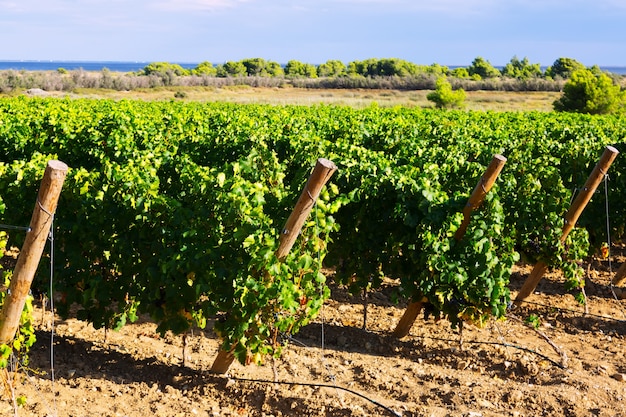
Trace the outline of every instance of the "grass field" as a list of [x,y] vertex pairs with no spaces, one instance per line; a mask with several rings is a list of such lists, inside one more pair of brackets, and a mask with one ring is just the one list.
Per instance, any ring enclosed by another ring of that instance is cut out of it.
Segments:
[[[382,107],[404,106],[409,107],[432,107],[433,103],[427,100],[428,90],[410,91],[355,89],[346,90],[330,89],[325,90],[315,89],[303,89],[290,87],[278,88],[262,88],[246,86],[233,86],[224,88],[206,87],[160,87],[127,91],[96,89],[77,89],[71,93],[55,92],[45,94],[50,96],[122,99],[165,100],[217,101],[243,103],[262,103],[278,105],[294,104],[299,105],[329,104],[353,106],[358,108],[370,106],[375,103]],[[561,93],[545,92],[468,91],[465,106],[466,110],[519,111],[552,111],[552,102],[559,97]]]

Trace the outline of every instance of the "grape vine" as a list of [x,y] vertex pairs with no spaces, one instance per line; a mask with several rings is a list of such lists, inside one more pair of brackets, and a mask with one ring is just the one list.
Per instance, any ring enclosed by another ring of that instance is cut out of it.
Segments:
[[[582,186],[600,152],[608,143],[620,149],[626,135],[626,121],[620,117],[541,113],[493,113],[371,107],[363,109],[323,105],[307,107],[203,103],[52,99],[16,97],[0,99],[0,196],[6,207],[3,223],[27,224],[43,167],[49,159],[60,159],[70,167],[56,217],[55,291],[62,295],[57,312],[67,315],[73,302],[79,306],[78,317],[100,327],[117,328],[145,313],[157,323],[159,332],[181,333],[213,321],[226,350],[233,351],[240,361],[261,361],[265,355],[280,355],[283,337],[296,332],[316,316],[330,292],[321,266],[333,267],[335,280],[356,292],[379,287],[387,276],[398,280],[397,297],[412,300],[428,299],[428,314],[447,317],[455,327],[467,321],[482,324],[491,317],[503,317],[509,300],[508,278],[515,262],[542,262],[564,271],[569,289],[578,290],[585,284],[579,263],[603,242],[605,201],[594,198],[576,228],[561,245],[562,221],[576,188]],[[316,210],[287,259],[278,260],[275,255],[281,231],[316,158],[330,158],[340,168],[317,202]],[[505,154],[508,163],[481,207],[475,210],[464,238],[454,239],[469,195],[494,154]],[[620,239],[625,232],[626,204],[621,198],[611,202],[612,236]],[[620,195],[626,188],[623,163],[619,157],[612,168],[609,195]],[[35,284],[42,288],[49,266],[43,261]],[[20,247],[22,236],[9,233],[9,243]]]

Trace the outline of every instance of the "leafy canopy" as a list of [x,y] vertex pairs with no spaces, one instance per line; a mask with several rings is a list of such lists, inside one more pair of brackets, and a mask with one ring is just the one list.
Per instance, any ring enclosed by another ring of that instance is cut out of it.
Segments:
[[562,96],[553,103],[554,110],[562,112],[573,112],[591,114],[610,114],[624,111],[624,106],[626,98],[626,93],[621,90],[619,85],[615,85],[610,77],[596,66],[591,69],[579,69],[574,71],[564,87]]

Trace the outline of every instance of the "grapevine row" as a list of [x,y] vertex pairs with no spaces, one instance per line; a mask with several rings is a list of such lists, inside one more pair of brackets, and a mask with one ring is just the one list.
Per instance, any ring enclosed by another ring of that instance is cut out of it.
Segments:
[[[362,110],[332,106],[277,106],[135,101],[32,99],[22,98],[0,99],[0,199],[6,207],[2,223],[26,225],[41,172],[48,158],[60,159],[70,166],[55,223],[56,258],[55,291],[63,295],[58,311],[65,315],[74,302],[80,306],[77,316],[99,327],[118,327],[146,312],[158,323],[158,331],[183,332],[214,317],[225,347],[242,360],[280,353],[282,335],[293,333],[315,316],[329,293],[321,262],[336,269],[336,280],[356,291],[381,285],[383,275],[400,279],[398,296],[411,300],[427,298],[431,314],[448,316],[454,325],[467,321],[481,323],[491,316],[502,317],[509,301],[508,279],[514,262],[540,260],[569,272],[571,288],[582,285],[576,263],[602,241],[606,228],[605,201],[596,197],[564,244],[559,244],[564,215],[577,186],[581,187],[603,148],[610,144],[620,149],[626,133],[626,121],[617,117],[538,113],[490,113],[371,107]],[[274,256],[282,227],[317,157],[332,159],[340,168],[322,194],[297,246],[283,262]],[[507,156],[507,164],[483,205],[474,214],[463,240],[454,239],[468,197],[494,153]],[[611,199],[610,212],[613,237],[620,238],[625,230],[626,208],[622,198]],[[608,183],[610,196],[619,196],[626,188],[618,157]],[[11,243],[20,246],[20,233],[10,233]],[[40,276],[48,276],[43,262]]]

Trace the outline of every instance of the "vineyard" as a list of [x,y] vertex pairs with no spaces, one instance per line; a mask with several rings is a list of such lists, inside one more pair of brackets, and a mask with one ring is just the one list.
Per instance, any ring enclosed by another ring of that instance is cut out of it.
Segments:
[[[69,168],[54,220],[54,263],[44,257],[32,287],[35,293],[49,293],[49,276],[54,276],[54,305],[61,318],[73,317],[99,328],[119,330],[142,317],[149,317],[159,336],[187,334],[193,329],[210,329],[219,339],[219,349],[243,364],[264,363],[287,353],[290,340],[317,317],[325,304],[334,303],[330,288],[341,289],[354,296],[385,291],[391,303],[406,305],[419,304],[425,318],[442,318],[452,331],[488,326],[492,319],[505,318],[512,307],[510,279],[515,270],[540,263],[563,274],[562,294],[571,294],[583,307],[585,300],[586,262],[622,239],[626,229],[624,160],[618,155],[573,229],[564,237],[565,215],[606,148],[622,150],[626,134],[626,120],[615,116],[590,116],[577,114],[465,112],[369,106],[363,110],[336,106],[283,106],[26,98],[0,99],[0,208],[3,225],[28,225],[42,172],[49,160],[62,160]],[[311,212],[290,252],[278,254],[286,223],[300,195],[306,195],[309,175],[321,157],[338,167],[318,196],[311,196]],[[472,206],[468,224],[463,213],[495,154],[507,161],[480,205]],[[7,247],[22,247],[25,231],[9,229]]]

